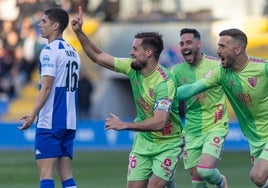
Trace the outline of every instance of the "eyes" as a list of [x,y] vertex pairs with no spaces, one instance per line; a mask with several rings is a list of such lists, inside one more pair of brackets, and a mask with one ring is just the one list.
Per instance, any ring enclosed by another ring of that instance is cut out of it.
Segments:
[[190,45],[194,43],[192,40],[186,40],[188,41],[184,42],[183,41],[178,44],[181,46],[181,47],[185,45]]

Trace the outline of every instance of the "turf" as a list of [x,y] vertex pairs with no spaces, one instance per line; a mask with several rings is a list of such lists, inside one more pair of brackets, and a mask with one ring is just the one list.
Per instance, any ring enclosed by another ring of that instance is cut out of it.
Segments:
[[[124,151],[117,152],[89,151],[76,151],[75,154],[73,164],[74,176],[79,188],[126,188],[126,178],[128,158],[128,152]],[[33,155],[30,151],[0,151],[0,188],[39,188],[38,173]],[[253,188],[254,186],[249,179],[249,173],[250,167],[249,154],[246,152],[225,152],[218,166],[222,173],[226,175],[229,184],[229,188]],[[177,168],[176,181],[180,188],[191,188],[191,185],[189,175],[187,171],[183,170],[181,163]],[[61,188],[60,181],[56,175],[55,182],[57,188]]]

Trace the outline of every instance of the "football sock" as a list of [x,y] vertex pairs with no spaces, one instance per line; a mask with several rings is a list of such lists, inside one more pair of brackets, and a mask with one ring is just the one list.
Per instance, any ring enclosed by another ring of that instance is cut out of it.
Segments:
[[214,168],[207,168],[198,166],[197,169],[197,171],[200,177],[205,180],[211,184],[215,185],[219,185],[225,182],[222,182],[222,178],[220,173],[218,169]]
[[196,180],[192,180],[192,184],[193,188],[208,188],[208,186],[206,182],[206,181],[201,180],[203,181]]
[[71,179],[68,179],[62,182],[62,188],[77,188],[76,184],[73,178],[69,178]]
[[40,188],[55,188],[54,181],[53,179],[44,179],[40,181]]

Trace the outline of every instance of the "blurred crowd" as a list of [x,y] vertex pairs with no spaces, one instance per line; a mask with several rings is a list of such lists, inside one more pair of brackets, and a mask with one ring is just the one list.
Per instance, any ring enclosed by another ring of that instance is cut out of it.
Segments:
[[[10,0],[0,0],[1,8],[6,10],[2,10],[0,21],[0,92],[0,96],[5,96],[10,100],[19,96],[22,89],[26,84],[31,83],[33,72],[38,68],[39,58],[39,54],[43,46],[46,42],[40,36],[38,26],[39,19],[46,8],[53,6],[60,6],[71,12],[74,5],[72,0],[18,0],[14,1]],[[14,12],[13,8],[9,11],[7,7],[11,7],[11,3],[17,11],[16,17],[12,16],[12,10]]]

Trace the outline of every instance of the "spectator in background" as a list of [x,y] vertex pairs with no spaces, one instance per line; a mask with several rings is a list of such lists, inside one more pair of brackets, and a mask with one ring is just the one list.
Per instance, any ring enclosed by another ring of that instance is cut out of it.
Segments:
[[91,97],[93,90],[93,86],[90,80],[87,76],[82,70],[80,73],[80,78],[78,84],[78,111],[79,119],[85,119],[89,118],[89,114],[91,106]]
[[23,58],[25,63],[23,65],[23,69],[26,73],[26,77],[28,83],[29,82],[31,81],[31,76],[35,69],[36,69],[39,62],[39,53],[40,53],[43,46],[38,40],[38,38],[36,30],[33,25],[30,25],[26,33],[27,33],[22,40],[22,44]]
[[16,90],[15,87],[16,87],[14,82],[15,78],[14,72],[12,72],[14,69],[15,61],[16,49],[20,44],[20,38],[18,34],[15,29],[11,29],[10,32],[7,33],[5,38],[3,40],[3,46],[5,50],[4,56],[3,60],[4,60],[3,64],[4,64],[5,69],[3,72],[2,83],[1,83],[3,88],[4,87],[10,99],[11,99],[17,96]]

